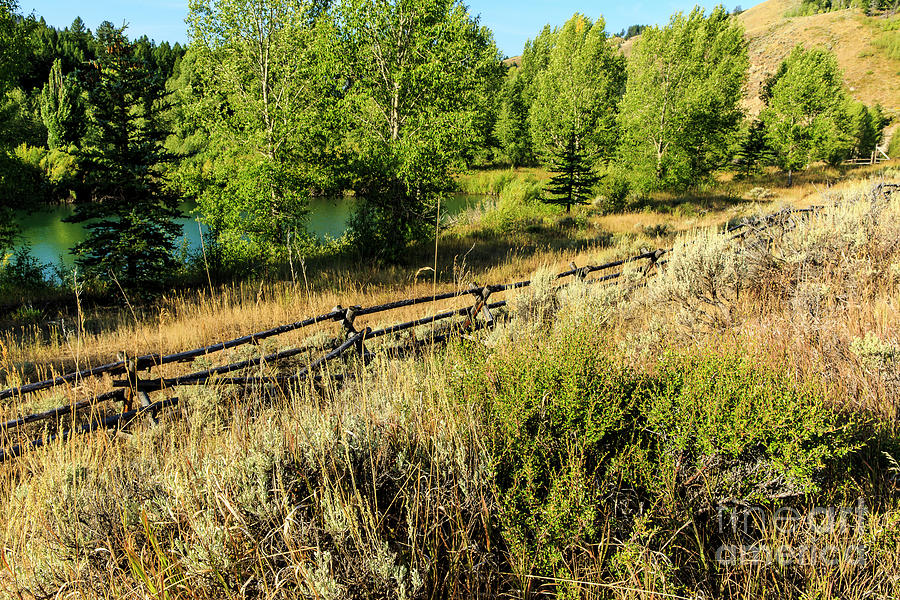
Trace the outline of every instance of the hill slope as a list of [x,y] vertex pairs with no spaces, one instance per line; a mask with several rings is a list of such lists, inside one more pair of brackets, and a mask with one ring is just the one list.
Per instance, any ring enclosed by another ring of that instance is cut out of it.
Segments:
[[[853,97],[870,105],[879,103],[891,113],[900,112],[900,60],[889,57],[885,50],[876,46],[875,41],[882,32],[883,18],[867,17],[859,10],[851,9],[809,16],[791,17],[785,16],[800,7],[800,0],[767,0],[740,14],[738,18],[744,25],[749,45],[750,70],[745,105],[750,114],[758,114],[762,106],[759,96],[760,88],[766,77],[777,70],[778,66],[796,44],[801,43],[808,47],[823,47],[835,52],[839,63],[844,72],[845,84]],[[627,57],[639,36],[622,43],[621,48]]]
[[867,17],[858,10],[851,9],[801,17],[785,17],[789,12],[799,6],[799,0],[768,0],[740,14],[738,18],[744,24],[749,43],[750,67],[747,106],[751,113],[758,113],[761,107],[759,96],[760,87],[765,78],[773,72],[796,44],[801,43],[808,47],[824,47],[835,52],[839,63],[844,72],[845,84],[853,97],[870,105],[877,103],[892,111],[900,111],[900,61],[889,57],[885,51],[873,44],[881,32],[882,19]]

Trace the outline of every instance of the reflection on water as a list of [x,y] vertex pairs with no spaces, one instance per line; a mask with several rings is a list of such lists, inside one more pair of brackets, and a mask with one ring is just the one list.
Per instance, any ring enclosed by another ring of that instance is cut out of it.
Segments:
[[[31,253],[42,263],[58,264],[61,259],[66,266],[73,266],[75,262],[69,250],[85,239],[87,234],[82,224],[67,223],[62,220],[74,213],[74,207],[67,205],[45,207],[33,213],[21,212],[16,219],[21,228],[23,241],[31,246]],[[311,199],[308,220],[308,229],[320,239],[340,237],[344,233],[356,199],[351,197],[322,197]],[[201,234],[208,229],[199,223],[195,214],[196,204],[183,202],[179,209],[188,217],[175,220],[184,227],[182,238],[175,243],[177,248],[187,247],[190,252],[201,248]],[[441,213],[448,216],[458,213],[470,206],[474,206],[481,200],[481,196],[457,195],[441,206]]]

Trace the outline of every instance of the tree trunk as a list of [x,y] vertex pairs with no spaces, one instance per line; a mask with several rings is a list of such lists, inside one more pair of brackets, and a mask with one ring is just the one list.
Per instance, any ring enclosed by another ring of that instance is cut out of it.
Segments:
[[788,172],[788,187],[792,187],[792,169],[789,169]]

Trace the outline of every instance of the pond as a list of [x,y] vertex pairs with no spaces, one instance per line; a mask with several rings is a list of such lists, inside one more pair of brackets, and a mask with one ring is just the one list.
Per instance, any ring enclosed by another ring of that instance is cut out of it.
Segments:
[[[59,264],[60,259],[67,268],[74,264],[74,259],[69,250],[86,238],[87,232],[81,224],[67,223],[62,220],[75,212],[72,205],[55,205],[45,207],[33,212],[22,211],[15,217],[21,229],[23,244],[30,245],[32,255],[45,264]],[[320,239],[337,238],[345,232],[356,198],[351,197],[320,197],[311,199],[308,226],[309,230]],[[176,220],[183,228],[183,234],[176,244],[177,248],[187,247],[191,252],[201,248],[201,235],[208,230],[193,215],[197,205],[184,202],[180,207],[182,213],[190,216]],[[442,215],[451,216],[479,203],[483,197],[462,194],[453,196],[441,209]]]

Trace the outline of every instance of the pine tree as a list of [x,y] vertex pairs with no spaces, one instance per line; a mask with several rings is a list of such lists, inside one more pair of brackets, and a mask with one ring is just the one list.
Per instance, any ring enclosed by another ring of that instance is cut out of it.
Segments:
[[773,161],[775,157],[767,139],[765,125],[761,120],[756,119],[750,125],[746,133],[739,142],[735,155],[740,164],[744,177],[748,176],[760,167]]
[[98,29],[97,36],[100,47],[97,60],[84,75],[90,109],[92,131],[79,155],[93,193],[93,202],[80,204],[69,221],[83,222],[90,233],[87,239],[73,250],[79,265],[99,277],[111,276],[126,290],[143,294],[158,291],[173,263],[174,240],[180,232],[180,226],[172,220],[179,216],[176,199],[164,193],[159,178],[160,166],[169,159],[162,145],[165,135],[157,122],[164,98],[158,75],[135,57],[134,48],[122,31],[107,22]]
[[564,205],[568,213],[571,211],[571,206],[577,204],[585,204],[592,194],[592,188],[599,180],[591,168],[591,161],[584,151],[579,148],[577,136],[572,133],[563,151],[556,155],[551,160],[549,170],[554,173],[545,189],[546,195],[542,201],[551,204]]

